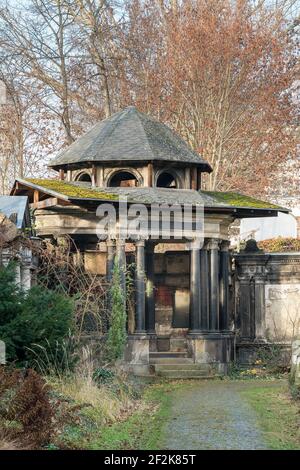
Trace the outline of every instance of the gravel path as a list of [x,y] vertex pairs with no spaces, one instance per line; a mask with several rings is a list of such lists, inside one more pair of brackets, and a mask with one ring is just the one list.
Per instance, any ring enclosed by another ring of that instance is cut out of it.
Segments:
[[189,387],[184,387],[174,392],[171,415],[165,426],[165,438],[163,448],[167,450],[176,449],[180,450],[221,449],[238,449],[243,450],[268,449],[257,423],[255,413],[239,392],[248,385],[240,383],[217,381],[198,382],[198,383]]

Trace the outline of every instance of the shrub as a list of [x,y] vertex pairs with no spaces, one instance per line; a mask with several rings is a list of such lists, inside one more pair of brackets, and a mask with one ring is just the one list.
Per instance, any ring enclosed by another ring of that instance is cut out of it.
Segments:
[[274,238],[258,242],[258,246],[266,252],[295,252],[300,251],[300,239],[289,237],[277,237],[275,238]]
[[111,382],[114,378],[115,376],[114,372],[106,368],[102,367],[103,368],[97,368],[93,373],[93,379],[96,383],[103,384]]
[[48,394],[49,390],[45,382],[40,375],[33,370],[10,369],[3,366],[0,370],[0,400],[1,404],[0,411],[2,434],[8,441],[17,440],[35,447],[39,447],[49,442],[49,440],[53,431],[52,420],[54,413],[50,403]]
[[31,344],[36,343],[42,346],[54,348],[57,342],[62,340],[68,333],[72,326],[73,308],[73,303],[72,299],[64,295],[40,286],[35,286],[29,290],[26,294],[15,284],[14,269],[13,265],[10,265],[6,268],[0,268],[0,338],[5,341],[8,360],[16,360],[21,366],[35,358],[30,349]]
[[17,392],[11,404],[11,418],[21,423],[23,427],[23,431],[28,441],[35,444],[35,446],[40,446],[49,442],[53,430],[52,421],[54,413],[49,401],[48,393],[49,389],[40,375],[34,370],[28,369],[25,373],[24,379],[17,391]]

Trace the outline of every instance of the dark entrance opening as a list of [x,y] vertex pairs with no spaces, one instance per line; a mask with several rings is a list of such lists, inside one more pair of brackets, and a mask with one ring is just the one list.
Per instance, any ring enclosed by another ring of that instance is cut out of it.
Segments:
[[138,186],[138,182],[136,177],[130,172],[126,171],[121,171],[117,173],[111,178],[109,185],[111,187],[134,187]]
[[164,172],[160,174],[157,180],[157,187],[167,188],[171,188],[176,189],[177,187],[177,183],[174,177],[171,173],[165,172]]
[[81,173],[76,179],[76,181],[83,182],[87,182],[91,183],[92,181],[90,174],[86,173]]

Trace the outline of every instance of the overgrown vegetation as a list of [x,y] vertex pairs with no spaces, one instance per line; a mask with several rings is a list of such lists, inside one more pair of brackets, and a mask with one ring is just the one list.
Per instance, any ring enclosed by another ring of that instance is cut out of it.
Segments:
[[41,286],[34,286],[25,294],[15,280],[15,267],[12,262],[8,267],[0,267],[0,337],[6,344],[7,359],[11,361],[15,361],[20,365],[28,364],[34,359],[30,347],[35,343],[45,347],[54,348],[56,344],[64,339],[72,328],[73,320],[73,303],[71,298],[49,289],[46,289]]
[[125,346],[127,334],[126,331],[126,301],[121,283],[121,273],[117,261],[116,261],[114,265],[112,282],[110,290],[111,313],[110,326],[108,333],[107,348],[107,355],[110,360],[115,360],[121,358]]
[[50,402],[49,395],[49,389],[44,380],[38,373],[31,369],[25,370],[0,367],[0,446],[3,446],[5,442],[14,442],[16,446],[37,448],[42,446],[49,442],[53,431],[53,425],[54,409]]
[[38,252],[39,260],[38,280],[41,285],[48,289],[54,289],[66,296],[74,298],[74,320],[76,331],[76,335],[79,339],[91,333],[95,336],[102,336],[107,332],[109,316],[110,312],[107,311],[107,294],[108,288],[107,281],[101,276],[85,268],[85,260],[83,255],[69,236],[62,236],[57,239],[55,243],[47,243],[46,241]]
[[278,237],[274,238],[258,242],[258,246],[266,252],[299,252],[300,250],[300,239],[298,238],[286,237]]

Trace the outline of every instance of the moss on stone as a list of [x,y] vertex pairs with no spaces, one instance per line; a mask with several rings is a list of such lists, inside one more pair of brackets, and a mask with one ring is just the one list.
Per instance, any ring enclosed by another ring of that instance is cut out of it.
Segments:
[[59,180],[51,179],[26,178],[27,182],[37,185],[46,190],[50,190],[65,196],[72,198],[86,198],[106,200],[118,200],[118,195],[114,194],[110,194],[102,191],[103,192],[93,189],[80,187],[76,185]]
[[204,193],[220,202],[228,205],[234,207],[245,208],[268,209],[278,209],[278,210],[282,209],[280,206],[248,196],[239,193],[231,192],[221,192],[207,191],[203,191]]

